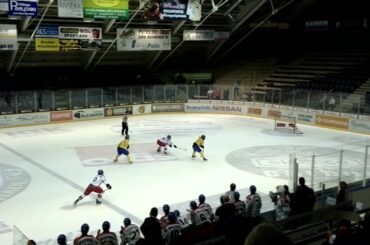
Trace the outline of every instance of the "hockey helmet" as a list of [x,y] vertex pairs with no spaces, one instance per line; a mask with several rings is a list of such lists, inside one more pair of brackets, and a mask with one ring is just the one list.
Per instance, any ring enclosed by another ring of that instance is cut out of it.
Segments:
[[166,214],[168,214],[170,210],[170,208],[168,204],[164,204],[163,207],[163,212]]
[[197,208],[197,205],[195,201],[191,201],[190,203],[190,207],[193,211],[194,210]]
[[104,175],[104,171],[101,169],[99,169],[97,173],[99,174],[97,175]]
[[125,139],[130,139],[130,137],[131,136],[127,135],[126,134]]
[[235,201],[239,201],[240,199],[240,193],[236,191],[233,193]]
[[85,223],[81,226],[81,233],[85,235],[88,233],[89,229],[89,225]]
[[63,245],[66,244],[66,240],[67,240],[65,235],[64,234],[60,234],[57,239],[57,241],[59,245]]
[[204,203],[206,198],[205,197],[203,194],[200,194],[198,198],[198,199],[200,203]]
[[177,217],[175,213],[173,212],[169,212],[168,217],[167,215],[169,223],[175,223],[177,221]]
[[131,222],[130,218],[126,217],[128,218],[125,218],[123,222],[125,226],[127,226],[131,224]]
[[205,135],[201,135],[200,138],[202,138],[204,141],[206,137]]
[[102,228],[104,232],[108,232],[110,228],[110,223],[108,221],[104,221],[102,225]]
[[171,135],[167,135],[167,139],[170,140],[171,140]]

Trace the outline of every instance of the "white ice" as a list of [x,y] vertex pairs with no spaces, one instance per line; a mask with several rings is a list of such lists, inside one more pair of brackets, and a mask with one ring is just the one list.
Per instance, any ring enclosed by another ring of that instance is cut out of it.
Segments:
[[[4,245],[12,244],[12,234],[11,230],[14,225],[39,244],[56,244],[55,239],[61,233],[67,234],[71,238],[78,233],[82,223],[88,223],[93,232],[100,228],[103,221],[109,220],[113,231],[118,231],[125,216],[131,217],[134,222],[140,224],[148,214],[151,207],[155,206],[159,208],[166,203],[179,209],[184,214],[190,200],[196,200],[199,194],[205,194],[213,206],[218,206],[218,197],[229,189],[230,183],[235,183],[243,200],[250,185],[255,184],[259,193],[266,194],[278,184],[288,184],[288,178],[277,176],[273,178],[255,172],[252,165],[242,170],[228,163],[228,159],[233,159],[232,153],[248,151],[248,148],[259,146],[268,152],[275,146],[296,146],[303,145],[333,147],[350,140],[365,139],[365,136],[346,132],[299,125],[304,135],[293,135],[288,132],[280,134],[273,132],[273,120],[240,116],[197,114],[163,114],[157,115],[131,116],[129,120],[133,165],[128,165],[125,158],[121,157],[118,164],[112,163],[117,143],[122,139],[120,132],[120,117],[87,121],[0,129],[0,243]],[[97,206],[92,197],[84,198],[74,209],[72,204],[96,174],[98,169],[103,169],[112,189],[103,194],[103,205]],[[13,178],[9,172],[9,166],[23,172],[25,181],[29,183],[24,190],[7,199],[6,186]],[[167,158],[156,152],[156,139],[171,134],[175,144],[188,150],[169,148],[170,154]],[[209,160],[205,162],[198,158],[191,160],[191,144],[202,134],[206,134],[205,155]],[[289,152],[281,152],[287,159]],[[265,208],[271,204],[264,203]]]

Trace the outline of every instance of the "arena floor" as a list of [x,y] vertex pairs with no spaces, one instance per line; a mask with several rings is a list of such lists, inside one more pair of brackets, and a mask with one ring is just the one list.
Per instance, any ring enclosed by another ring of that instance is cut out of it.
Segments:
[[[120,134],[120,117],[80,122],[0,129],[0,240],[2,245],[13,244],[13,225],[17,226],[23,233],[40,244],[56,244],[56,237],[63,232],[71,239],[78,234],[82,223],[88,223],[93,234],[99,229],[103,221],[109,220],[113,231],[118,231],[125,217],[130,217],[134,223],[140,224],[148,214],[151,207],[155,206],[161,208],[165,203],[169,204],[172,210],[177,209],[184,215],[191,200],[196,200],[199,194],[205,194],[208,202],[214,207],[218,206],[220,195],[229,189],[230,183],[235,183],[244,201],[250,185],[256,185],[257,191],[264,196],[263,203],[263,210],[271,209],[272,205],[266,194],[278,184],[288,184],[288,156],[290,152],[319,147],[331,149],[343,144],[368,138],[367,136],[334,130],[298,125],[304,134],[296,134],[273,131],[273,120],[239,116],[192,114],[159,114],[161,115],[133,116],[129,118],[131,151],[133,164],[129,165],[123,156],[118,163],[112,163],[117,143],[123,138]],[[87,196],[74,208],[72,204],[96,174],[98,169],[103,169],[106,177],[113,188],[103,194],[103,205],[97,206],[93,198]],[[205,162],[199,158],[191,160],[191,144],[202,134],[206,134],[205,155],[209,160]],[[169,156],[156,152],[156,139],[171,134],[173,143],[184,149],[169,148]],[[362,155],[354,153],[346,163],[350,164],[352,159],[363,159]],[[361,168],[350,167],[353,174],[362,175]],[[321,174],[330,173],[322,168]]]

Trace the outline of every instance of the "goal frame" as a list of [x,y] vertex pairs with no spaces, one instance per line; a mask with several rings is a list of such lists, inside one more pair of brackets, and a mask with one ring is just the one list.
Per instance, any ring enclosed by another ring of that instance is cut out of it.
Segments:
[[275,131],[280,128],[288,128],[292,129],[294,134],[298,133],[298,129],[296,124],[296,120],[297,121],[295,116],[287,115],[275,115],[274,118],[274,131]]

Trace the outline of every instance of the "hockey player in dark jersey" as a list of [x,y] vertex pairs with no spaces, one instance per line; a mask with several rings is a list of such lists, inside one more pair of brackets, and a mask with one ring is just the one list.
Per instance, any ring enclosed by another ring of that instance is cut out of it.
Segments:
[[89,229],[89,225],[85,223],[81,227],[81,235],[75,238],[73,244],[76,245],[98,245],[99,243],[95,238],[94,236],[90,235],[88,235]]
[[109,245],[118,245],[117,237],[115,233],[111,232],[110,231],[110,224],[108,221],[104,221],[102,225],[103,232],[101,234],[99,229],[96,238],[100,243],[100,244]]

